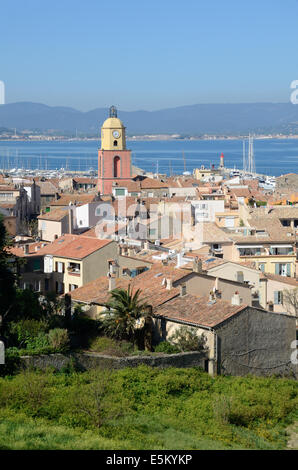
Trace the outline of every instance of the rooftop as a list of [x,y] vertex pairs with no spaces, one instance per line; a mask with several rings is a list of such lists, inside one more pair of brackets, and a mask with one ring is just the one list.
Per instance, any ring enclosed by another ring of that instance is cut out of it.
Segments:
[[218,300],[214,303],[211,303],[207,297],[198,297],[188,294],[187,295],[175,297],[154,310],[154,314],[171,320],[175,320],[194,325],[209,327],[214,327],[218,325],[246,308],[248,305],[232,305],[226,301]]

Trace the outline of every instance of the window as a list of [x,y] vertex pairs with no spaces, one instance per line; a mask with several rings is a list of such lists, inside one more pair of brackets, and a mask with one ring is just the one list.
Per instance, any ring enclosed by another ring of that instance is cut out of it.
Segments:
[[117,140],[114,140],[113,144],[115,148],[116,146],[117,148],[118,143]]
[[49,279],[46,278],[45,281],[45,291],[48,291],[49,289]]
[[125,196],[125,189],[123,188],[119,188],[115,190],[115,196]]
[[283,303],[283,295],[282,291],[274,291],[274,303],[275,305],[279,305]]
[[64,271],[64,263],[60,262],[57,262],[55,263],[56,269],[55,268],[56,272],[63,273]]
[[56,293],[60,294],[64,294],[64,283],[59,283],[61,282],[56,281]]
[[68,268],[68,272],[71,274],[80,274],[80,264],[78,263],[70,262]]
[[34,283],[34,291],[36,292],[40,292],[41,288],[40,289],[41,285],[40,280],[35,280]]
[[291,221],[289,220],[282,220],[281,222],[283,226],[288,227],[291,225]]
[[286,276],[290,277],[291,275],[291,264],[289,263],[276,263],[275,266],[275,274],[278,275],[282,276]]
[[119,156],[115,156],[114,159],[114,177],[116,178],[120,177],[120,158]]
[[33,261],[33,270],[35,271],[39,271],[40,269],[40,259],[37,259]]
[[73,284],[69,284],[69,291],[72,291],[78,288],[78,285]]

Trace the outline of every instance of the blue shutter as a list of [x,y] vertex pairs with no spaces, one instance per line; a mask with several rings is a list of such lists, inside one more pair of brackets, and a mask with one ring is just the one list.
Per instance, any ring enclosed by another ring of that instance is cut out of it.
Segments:
[[278,291],[274,291],[274,303],[276,306],[279,302],[278,301]]
[[287,276],[289,276],[290,278],[291,274],[291,264],[288,263],[287,266]]
[[279,272],[279,265],[277,262],[275,265],[275,274],[277,274],[278,276]]

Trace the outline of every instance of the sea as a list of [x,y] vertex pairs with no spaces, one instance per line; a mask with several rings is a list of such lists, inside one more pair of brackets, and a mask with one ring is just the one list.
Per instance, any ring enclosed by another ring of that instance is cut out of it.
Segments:
[[[131,140],[127,141],[127,146],[132,152],[132,164],[149,172],[157,172],[161,174],[182,174],[185,170],[191,172],[194,168],[204,166],[209,168],[213,164],[218,167],[220,155],[222,151],[225,158],[225,167],[243,169],[243,140],[226,140],[169,140],[151,141]],[[0,141],[0,169],[5,170],[15,168],[30,169],[78,171],[87,172],[91,170],[97,170],[97,152],[100,145],[100,141],[82,141]],[[298,139],[254,139],[254,152],[256,172],[263,175],[276,176],[288,173],[298,173]],[[246,153],[249,145],[246,141]]]

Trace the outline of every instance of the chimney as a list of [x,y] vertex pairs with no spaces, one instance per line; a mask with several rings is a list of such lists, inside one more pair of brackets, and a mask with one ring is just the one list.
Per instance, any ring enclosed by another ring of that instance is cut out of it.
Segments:
[[109,292],[110,292],[116,288],[116,276],[114,274],[110,274],[110,272],[108,277],[109,279]]
[[195,257],[193,261],[193,272],[200,273],[202,273],[203,269],[202,268],[202,260],[197,257]]
[[234,305],[239,306],[241,305],[241,301],[240,296],[238,291],[236,291],[232,297],[231,300],[231,304]]
[[180,268],[182,265],[182,254],[180,251],[177,255],[177,263],[176,268]]
[[24,252],[25,254],[29,254],[29,244],[25,244],[24,247]]
[[182,284],[179,286],[180,290],[180,296],[182,297],[186,295],[187,293],[187,288],[185,283],[183,284]]
[[128,256],[132,256],[136,253],[134,253],[134,249],[131,247],[129,247],[128,250]]
[[72,204],[70,201],[69,206],[68,223],[69,226],[68,233],[71,234],[73,233],[73,215]]
[[166,278],[166,288],[167,290],[171,290],[173,286],[172,278]]

